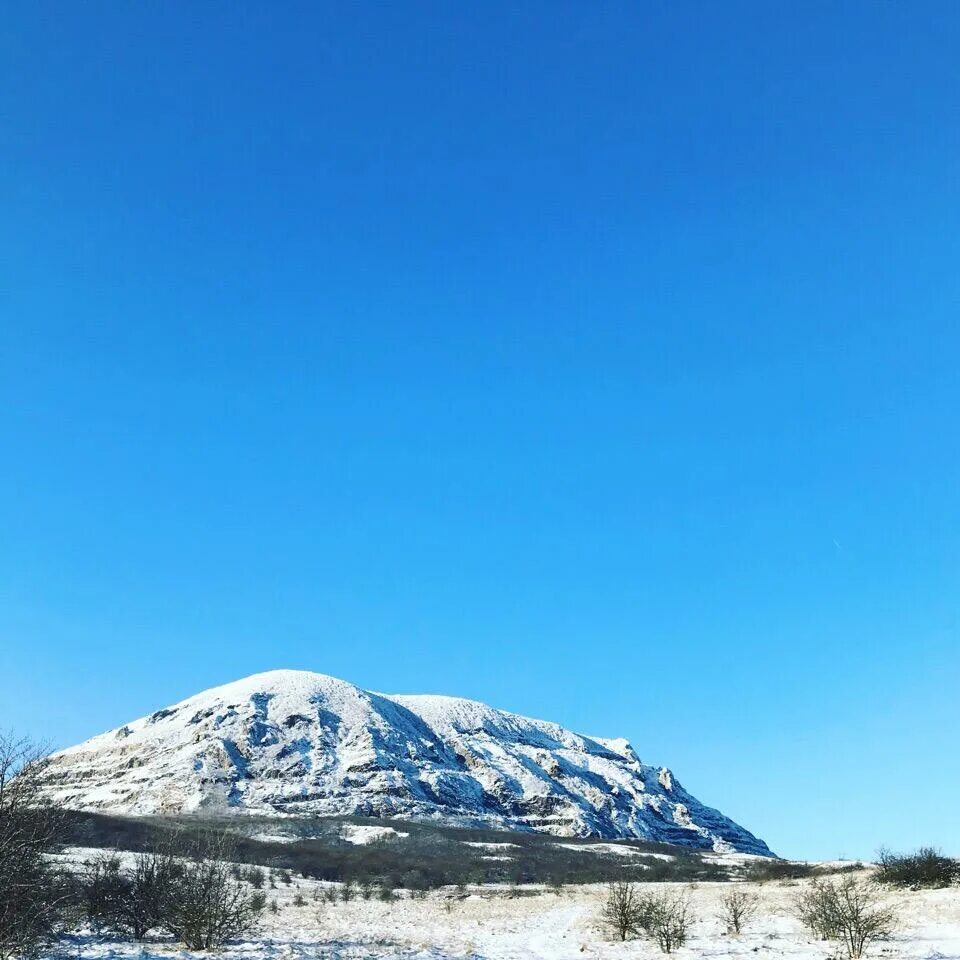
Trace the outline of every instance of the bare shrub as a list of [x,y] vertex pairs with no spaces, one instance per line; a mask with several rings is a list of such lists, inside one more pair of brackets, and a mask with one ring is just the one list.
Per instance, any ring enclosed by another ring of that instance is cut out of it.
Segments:
[[832,881],[818,880],[797,895],[795,903],[797,915],[803,925],[817,938],[823,940],[836,939],[838,934],[835,911],[835,889]]
[[111,854],[101,854],[85,864],[83,869],[74,877],[75,901],[80,913],[90,924],[98,934],[105,929],[115,929],[119,906],[128,891],[128,882],[121,872],[119,857]]
[[629,882],[613,882],[608,885],[606,897],[601,910],[601,919],[612,935],[622,941],[637,933],[640,928],[640,897],[634,884]]
[[870,882],[847,877],[841,880],[826,880],[814,881],[810,888],[799,895],[797,901],[797,912],[802,922],[819,938],[839,941],[849,960],[859,960],[869,945],[889,938],[896,928],[896,917],[894,911],[886,905],[876,885]]
[[168,928],[167,920],[178,889],[177,882],[183,872],[183,867],[173,852],[172,838],[157,849],[136,854],[131,868],[123,870],[117,856],[104,854],[88,863],[75,879],[76,899],[82,913],[96,930],[107,928],[138,940],[144,939],[151,930]]
[[136,939],[142,939],[153,929],[167,926],[167,920],[179,891],[180,880],[184,871],[183,865],[174,854],[173,841],[171,837],[158,849],[137,854],[130,875],[130,891],[126,899],[121,903],[120,918],[121,928],[126,930]]
[[63,825],[62,813],[44,799],[40,786],[47,763],[44,751],[27,741],[0,732],[0,960],[14,956],[31,958],[53,939],[69,896],[62,878],[45,855],[55,848]]
[[722,897],[719,918],[726,926],[728,931],[737,935],[741,934],[744,928],[752,919],[758,910],[760,899],[755,892],[734,888]]
[[901,855],[894,854],[886,850],[880,850],[878,858],[877,880],[882,883],[911,889],[948,887],[960,880],[960,861],[944,856],[934,847],[924,847],[911,854]]
[[246,885],[233,879],[226,861],[232,853],[232,843],[226,834],[199,844],[180,866],[175,895],[166,904],[165,926],[190,949],[199,950],[219,949],[230,939],[253,932],[257,927],[266,899],[263,893],[250,891]]
[[640,893],[636,885],[629,882],[615,882],[608,885],[606,898],[601,911],[601,920],[614,936],[622,941],[642,933],[654,940],[664,953],[671,953],[686,942],[694,919],[689,900],[685,893]]
[[641,898],[639,920],[641,927],[648,936],[655,940],[662,951],[669,954],[686,943],[692,925],[695,920],[688,896],[684,893],[669,894],[665,893],[649,895]]

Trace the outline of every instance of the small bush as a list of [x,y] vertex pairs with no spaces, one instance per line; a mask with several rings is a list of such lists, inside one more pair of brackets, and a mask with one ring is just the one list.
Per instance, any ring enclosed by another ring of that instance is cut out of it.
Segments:
[[601,921],[614,937],[622,941],[637,933],[640,927],[640,898],[635,884],[628,882],[613,882],[608,885],[606,898],[601,909]]
[[137,939],[143,939],[151,929],[168,926],[167,919],[179,892],[178,883],[183,873],[183,865],[173,854],[172,840],[158,850],[138,854],[135,858],[132,873],[129,879],[130,886],[127,896],[120,903],[119,919],[121,928],[129,931]]
[[943,888],[960,881],[960,861],[944,856],[935,848],[925,847],[911,854],[897,855],[885,850],[880,851],[878,858],[877,880],[885,884],[912,889],[929,888]]
[[190,857],[183,865],[177,880],[176,894],[167,905],[165,925],[188,949],[199,950],[220,949],[229,939],[254,932],[265,903],[265,895],[259,892],[250,893],[245,885],[234,880],[225,861],[230,854],[230,843],[225,835],[197,846]]
[[642,933],[655,940],[664,953],[671,953],[686,942],[694,919],[687,896],[683,893],[672,895],[665,893],[641,893],[635,884],[628,882],[615,882],[608,885],[607,894],[601,912],[601,920],[614,937],[622,941]]
[[836,939],[838,934],[836,922],[835,891],[833,884],[827,881],[814,881],[812,885],[798,894],[795,902],[797,915],[801,922],[814,936],[822,940]]
[[741,934],[744,928],[752,919],[755,915],[759,906],[759,896],[750,890],[734,889],[724,895],[721,900],[721,907],[719,915],[720,920],[724,922],[729,932],[737,935]]
[[640,907],[640,925],[644,932],[656,941],[662,952],[669,954],[686,943],[692,925],[695,920],[688,897],[683,892],[672,895],[665,892],[657,895],[648,895],[641,898]]
[[869,944],[889,938],[895,929],[896,919],[894,912],[885,904],[875,884],[849,877],[842,880],[815,880],[810,888],[797,897],[797,913],[804,925],[820,938],[839,941],[849,960],[860,960]]

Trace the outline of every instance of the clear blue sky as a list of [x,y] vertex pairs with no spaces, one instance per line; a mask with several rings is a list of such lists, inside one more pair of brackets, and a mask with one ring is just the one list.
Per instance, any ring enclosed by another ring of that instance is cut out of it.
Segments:
[[960,8],[955,3],[841,3],[23,3],[5,9],[0,50],[0,723],[63,746],[212,685],[275,666],[315,669],[385,691],[458,693],[601,735],[629,737],[646,761],[668,763],[687,787],[794,857],[861,856],[929,841],[959,855],[960,341]]

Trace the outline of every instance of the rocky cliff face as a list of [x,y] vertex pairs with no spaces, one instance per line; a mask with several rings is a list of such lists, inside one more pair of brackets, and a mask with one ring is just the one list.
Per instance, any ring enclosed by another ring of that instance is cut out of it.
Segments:
[[287,815],[353,815],[431,819],[454,824],[541,831],[563,836],[646,839],[699,847],[769,855],[768,846],[741,827],[688,794],[667,769],[644,765],[626,740],[602,740],[577,734],[552,723],[530,719],[463,699],[435,696],[388,696],[367,691],[323,674],[275,670],[210,690],[55,755],[48,771],[47,792],[69,807],[129,814],[177,814],[206,811]]

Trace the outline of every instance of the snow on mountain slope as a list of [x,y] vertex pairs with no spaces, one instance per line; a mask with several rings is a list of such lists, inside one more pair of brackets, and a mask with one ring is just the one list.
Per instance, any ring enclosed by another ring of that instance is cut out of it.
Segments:
[[71,808],[129,814],[246,813],[289,815],[350,815],[431,819],[452,824],[547,832],[563,836],[645,839],[700,847],[769,855],[768,846],[741,827],[688,794],[667,769],[644,765],[626,740],[603,740],[582,736],[553,723],[531,719],[463,699],[440,696],[391,696],[370,692],[326,675],[283,670],[260,674],[210,690],[54,755],[47,776],[48,794]]

